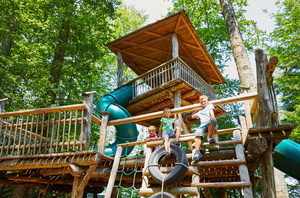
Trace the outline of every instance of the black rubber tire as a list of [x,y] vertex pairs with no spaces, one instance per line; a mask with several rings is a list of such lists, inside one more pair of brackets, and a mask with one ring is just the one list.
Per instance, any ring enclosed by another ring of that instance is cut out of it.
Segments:
[[[181,180],[184,175],[188,169],[187,170],[188,162],[185,152],[179,147],[173,144],[170,144],[170,153],[176,156],[176,163],[181,163],[187,165],[185,166],[180,164],[176,164],[170,173],[169,172],[166,176],[160,171],[159,166],[149,166],[149,172],[153,178],[157,183],[162,184],[163,178],[164,180],[164,186],[169,186],[174,184],[180,180]],[[155,164],[159,164],[161,160],[165,155],[165,150],[164,146],[161,146],[152,153],[149,160],[149,165]]]
[[[167,192],[163,192],[163,193],[163,198],[175,198],[175,196]],[[156,193],[149,197],[152,198],[161,198],[161,194],[162,192],[157,192],[159,193]]]

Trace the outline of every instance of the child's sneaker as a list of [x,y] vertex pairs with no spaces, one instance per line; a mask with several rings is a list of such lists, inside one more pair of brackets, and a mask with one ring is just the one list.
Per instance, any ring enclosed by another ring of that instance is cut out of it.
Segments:
[[202,156],[200,152],[201,151],[195,151],[194,155],[192,159],[194,161],[198,161]]
[[178,146],[180,146],[180,145],[179,141],[175,141],[175,143],[174,144]]
[[207,139],[207,140],[210,144],[214,144],[215,143],[215,139],[213,139],[210,135]]
[[165,154],[165,158],[166,156],[167,158],[171,156],[170,152],[166,152]]

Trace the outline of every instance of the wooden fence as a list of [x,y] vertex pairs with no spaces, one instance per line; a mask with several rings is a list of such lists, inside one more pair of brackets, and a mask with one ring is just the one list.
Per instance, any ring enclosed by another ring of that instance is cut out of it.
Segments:
[[15,156],[28,156],[70,152],[78,152],[88,150],[89,146],[90,126],[86,126],[91,123],[91,105],[84,100],[84,104],[70,105],[66,106],[28,110],[4,113],[0,113],[0,158],[9,158]]
[[216,92],[212,89],[208,83],[207,83],[196,73],[181,59],[178,57],[171,60],[151,70],[129,82],[124,85],[133,84],[133,98],[138,97],[152,90],[160,87],[173,81],[177,79],[182,79],[193,87],[194,87],[203,94],[207,95],[211,100],[216,100]]

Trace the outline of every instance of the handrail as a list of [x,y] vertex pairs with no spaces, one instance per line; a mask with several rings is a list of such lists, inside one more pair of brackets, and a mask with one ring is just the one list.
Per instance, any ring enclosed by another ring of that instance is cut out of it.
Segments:
[[46,108],[35,109],[25,110],[13,112],[0,113],[0,118],[5,117],[16,116],[25,115],[36,114],[51,113],[63,111],[78,110],[87,109],[88,107],[84,104],[76,104],[74,105],[69,105],[56,107]]
[[[124,124],[132,122],[136,122],[146,120],[148,120],[160,117],[163,115],[163,111],[157,111],[159,112],[150,113],[122,119],[114,120],[108,122],[108,126]],[[247,94],[243,94],[236,96],[210,101],[210,103],[216,106],[237,102],[254,99],[258,97],[257,93],[251,93]],[[191,111],[200,109],[201,108],[200,104],[194,104],[192,105],[176,108],[171,109],[172,115]]]

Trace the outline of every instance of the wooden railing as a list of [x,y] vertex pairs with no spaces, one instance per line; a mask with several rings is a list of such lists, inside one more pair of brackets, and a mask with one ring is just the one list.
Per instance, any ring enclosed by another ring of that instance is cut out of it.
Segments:
[[127,83],[125,85],[133,84],[133,99],[142,95],[150,91],[160,87],[173,81],[179,79],[181,79],[188,83],[199,91],[203,94],[207,95],[211,100],[216,100],[216,92],[212,89],[208,83],[207,83],[195,72],[182,60],[178,57],[167,62],[149,71]]
[[84,104],[72,105],[48,108],[21,111],[4,113],[0,113],[0,159],[15,156],[28,156],[44,154],[48,154],[70,152],[75,152],[88,150],[89,146],[89,134],[90,126],[86,126],[91,122],[91,106],[84,99]]

